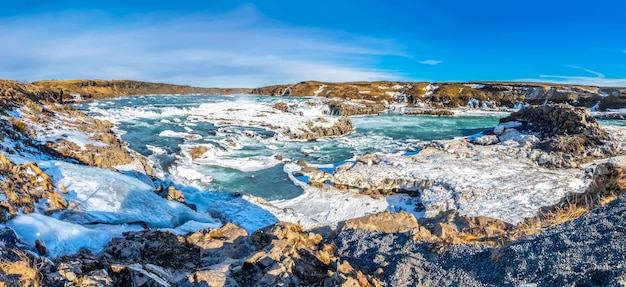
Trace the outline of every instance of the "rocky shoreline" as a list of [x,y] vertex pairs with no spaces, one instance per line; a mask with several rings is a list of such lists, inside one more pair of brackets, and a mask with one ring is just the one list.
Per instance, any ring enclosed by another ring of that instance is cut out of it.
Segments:
[[[368,154],[339,166],[331,173],[303,165],[295,173],[308,176],[310,184],[354,191],[376,197],[399,193],[407,193],[421,200],[412,212],[424,212],[425,217],[418,219],[408,212],[385,212],[341,222],[337,228],[321,227],[308,231],[293,223],[281,222],[250,233],[232,223],[222,222],[219,227],[184,234],[152,229],[126,232],[110,241],[104,249],[96,252],[83,249],[71,255],[47,259],[45,242],[29,244],[19,239],[9,226],[0,226],[0,282],[8,286],[466,286],[496,286],[531,284],[526,286],[581,285],[623,286],[626,282],[624,216],[626,132],[616,128],[602,128],[587,110],[566,105],[529,106],[502,120],[494,129],[468,138],[420,143],[418,153],[410,155]],[[38,164],[23,160],[32,158],[102,168],[113,172],[131,174],[151,184],[153,191],[168,200],[185,202],[180,192],[155,178],[147,160],[132,150],[111,131],[112,124],[92,118],[65,105],[54,91],[37,85],[3,82],[0,87],[2,96],[3,149],[0,158],[3,196],[0,200],[1,224],[20,214],[37,213],[52,214],[72,207],[63,198],[66,188],[56,183]],[[354,128],[347,117],[331,123],[320,117],[306,126],[307,130],[285,129],[285,136],[303,140],[349,133]],[[330,113],[343,116],[382,112],[381,105],[361,100],[356,105],[337,102]],[[511,218],[491,218],[480,201],[493,200],[492,196],[500,196],[506,209],[514,209]],[[623,93],[620,89],[590,91],[573,86],[570,91],[580,96],[578,101],[590,106],[596,100],[606,107],[593,93]],[[334,95],[316,84],[303,87],[274,87],[273,91],[289,92],[290,96],[313,89],[320,95]],[[503,92],[500,105],[509,99],[499,83],[480,87],[467,86],[458,92],[464,95],[474,89]],[[561,99],[563,86],[536,96],[534,100]],[[276,113],[290,114],[289,105],[281,105],[264,112],[263,118]],[[388,89],[410,91],[408,84],[387,83]],[[495,176],[486,172],[500,167],[510,170]],[[528,89],[538,93],[534,87],[509,90],[524,96]],[[447,105],[442,94],[432,93],[432,98]],[[513,202],[529,194],[533,195],[527,203]],[[365,95],[363,88],[353,93],[348,89],[346,95]]]

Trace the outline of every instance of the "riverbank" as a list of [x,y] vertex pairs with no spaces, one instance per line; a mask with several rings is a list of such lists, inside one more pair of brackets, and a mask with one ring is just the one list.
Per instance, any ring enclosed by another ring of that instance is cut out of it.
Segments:
[[[160,286],[228,285],[233,286],[292,284],[306,286],[317,284],[375,286],[448,285],[461,282],[476,286],[533,283],[549,285],[556,282],[588,282],[592,284],[614,284],[624,276],[619,225],[624,187],[624,169],[620,166],[626,134],[622,127],[599,127],[587,113],[564,106],[546,108],[545,113],[576,116],[545,122],[532,120],[550,118],[538,113],[529,118],[514,113],[514,118],[474,136],[445,140],[410,142],[402,152],[362,152],[360,156],[333,166],[287,160],[294,155],[272,157],[293,184],[305,189],[305,194],[291,199],[265,201],[251,196],[237,197],[189,192],[158,175],[162,171],[120,139],[115,126],[55,102],[54,94],[12,82],[3,88],[2,145],[3,210],[1,279],[10,284],[77,285],[113,286],[129,282]],[[233,135],[232,127],[243,125],[275,131],[268,138],[299,125],[309,128],[307,116],[332,128],[333,119],[326,114],[300,114],[299,108],[283,110],[262,105],[207,105],[201,110],[184,110],[185,119],[178,119],[186,134],[167,133],[175,140],[204,140],[186,135],[202,135],[200,118],[219,125],[214,132]],[[544,273],[528,255],[567,254],[548,264],[555,272]],[[190,147],[186,160],[207,163],[218,151],[209,149],[193,152]],[[464,270],[466,259],[481,263],[477,270],[499,270],[494,273]],[[294,119],[280,125],[263,125],[284,114]],[[578,234],[588,234],[597,240],[587,244],[570,244],[582,238]],[[240,151],[235,137],[221,144]],[[303,160],[320,151],[312,149],[299,151]],[[569,259],[568,254],[583,254],[592,261]],[[279,135],[282,144],[299,139]],[[248,135],[264,139],[260,129]],[[565,268],[577,268],[577,272],[560,272]],[[548,127],[547,132],[526,127]],[[322,133],[320,142],[331,140]],[[520,263],[531,267],[519,270]],[[248,117],[236,117],[246,111]],[[160,154],[158,146],[150,149]]]

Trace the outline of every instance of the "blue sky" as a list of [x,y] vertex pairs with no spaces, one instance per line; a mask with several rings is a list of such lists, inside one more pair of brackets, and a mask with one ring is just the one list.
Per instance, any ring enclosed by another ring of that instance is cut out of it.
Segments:
[[28,81],[47,79],[97,78],[104,79],[129,79],[187,84],[199,86],[248,87],[313,80],[328,81],[392,80],[405,81],[476,81],[487,80],[510,81],[516,80],[587,84],[605,86],[626,86],[626,21],[623,15],[626,5],[625,1],[536,1],[455,1],[443,0],[421,1],[340,1],[249,1],[227,0],[197,1],[22,1],[4,1],[0,6],[0,78]]

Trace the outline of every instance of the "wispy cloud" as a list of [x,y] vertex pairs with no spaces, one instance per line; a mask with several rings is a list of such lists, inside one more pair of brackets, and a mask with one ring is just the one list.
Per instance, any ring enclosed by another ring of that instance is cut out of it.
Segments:
[[90,17],[67,13],[33,16],[26,18],[0,19],[0,33],[2,40],[0,47],[0,78],[24,80],[81,78],[121,79],[126,78],[141,80],[169,82],[204,86],[256,86],[275,83],[286,83],[307,80],[337,81],[397,79],[401,74],[391,70],[376,69],[371,58],[404,55],[403,48],[392,40],[312,28],[292,26],[267,19],[252,6],[247,5],[226,14],[209,16],[203,15],[187,15],[178,17],[160,14],[149,15],[124,23],[118,22],[105,15],[96,15],[107,25],[100,25]]
[[586,68],[574,65],[570,65],[566,66],[568,67],[581,70],[590,74],[592,74],[596,76],[596,78],[605,78],[605,75],[602,73]]
[[520,79],[520,81],[550,82],[554,82],[558,83],[584,85],[606,87],[626,87],[626,78],[602,78],[598,77],[576,76],[545,75],[540,75],[540,79]]
[[428,60],[418,61],[418,63],[426,65],[437,65],[442,63],[444,61],[439,60],[429,59]]
[[607,78],[604,73],[589,69],[584,67],[572,65],[568,65],[567,67],[577,69],[593,75],[594,76],[566,75],[539,75],[539,78],[535,79],[519,79],[515,81],[540,82],[552,82],[566,84],[587,85],[591,86],[610,87],[626,87],[626,78]]

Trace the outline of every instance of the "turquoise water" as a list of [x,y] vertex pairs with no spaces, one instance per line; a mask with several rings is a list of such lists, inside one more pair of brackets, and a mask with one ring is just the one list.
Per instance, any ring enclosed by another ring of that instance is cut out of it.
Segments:
[[[270,106],[279,100],[300,104],[302,109],[324,109],[319,105],[310,106],[306,104],[309,99],[289,99],[273,97],[233,96],[187,96],[162,95],[142,97],[128,97],[81,104],[78,108],[98,117],[111,121],[131,148],[146,156],[164,171],[164,176],[180,186],[190,186],[202,192],[251,194],[268,200],[293,198],[303,191],[292,183],[280,164],[246,170],[247,157],[271,159],[278,155],[293,162],[303,160],[309,164],[330,165],[370,152],[394,153],[399,152],[414,153],[418,142],[472,135],[495,126],[502,114],[481,114],[447,117],[425,116],[407,116],[396,114],[386,114],[378,116],[360,116],[351,118],[355,129],[354,133],[341,137],[307,141],[286,141],[278,139],[274,130],[258,126],[216,125],[218,121],[203,118],[195,113],[202,103],[217,109],[226,104],[238,101],[252,102],[260,106]],[[192,161],[183,155],[183,150],[198,145],[211,145],[215,147],[220,159],[228,160],[236,166],[226,166],[202,164]],[[175,171],[175,166],[190,169],[213,178],[213,182],[207,183],[197,179],[185,178]],[[182,136],[176,137],[164,136],[164,131],[170,134],[193,134],[194,138]],[[234,117],[231,113],[224,117]]]
[[616,126],[626,126],[626,120],[599,120],[599,122],[601,125]]

